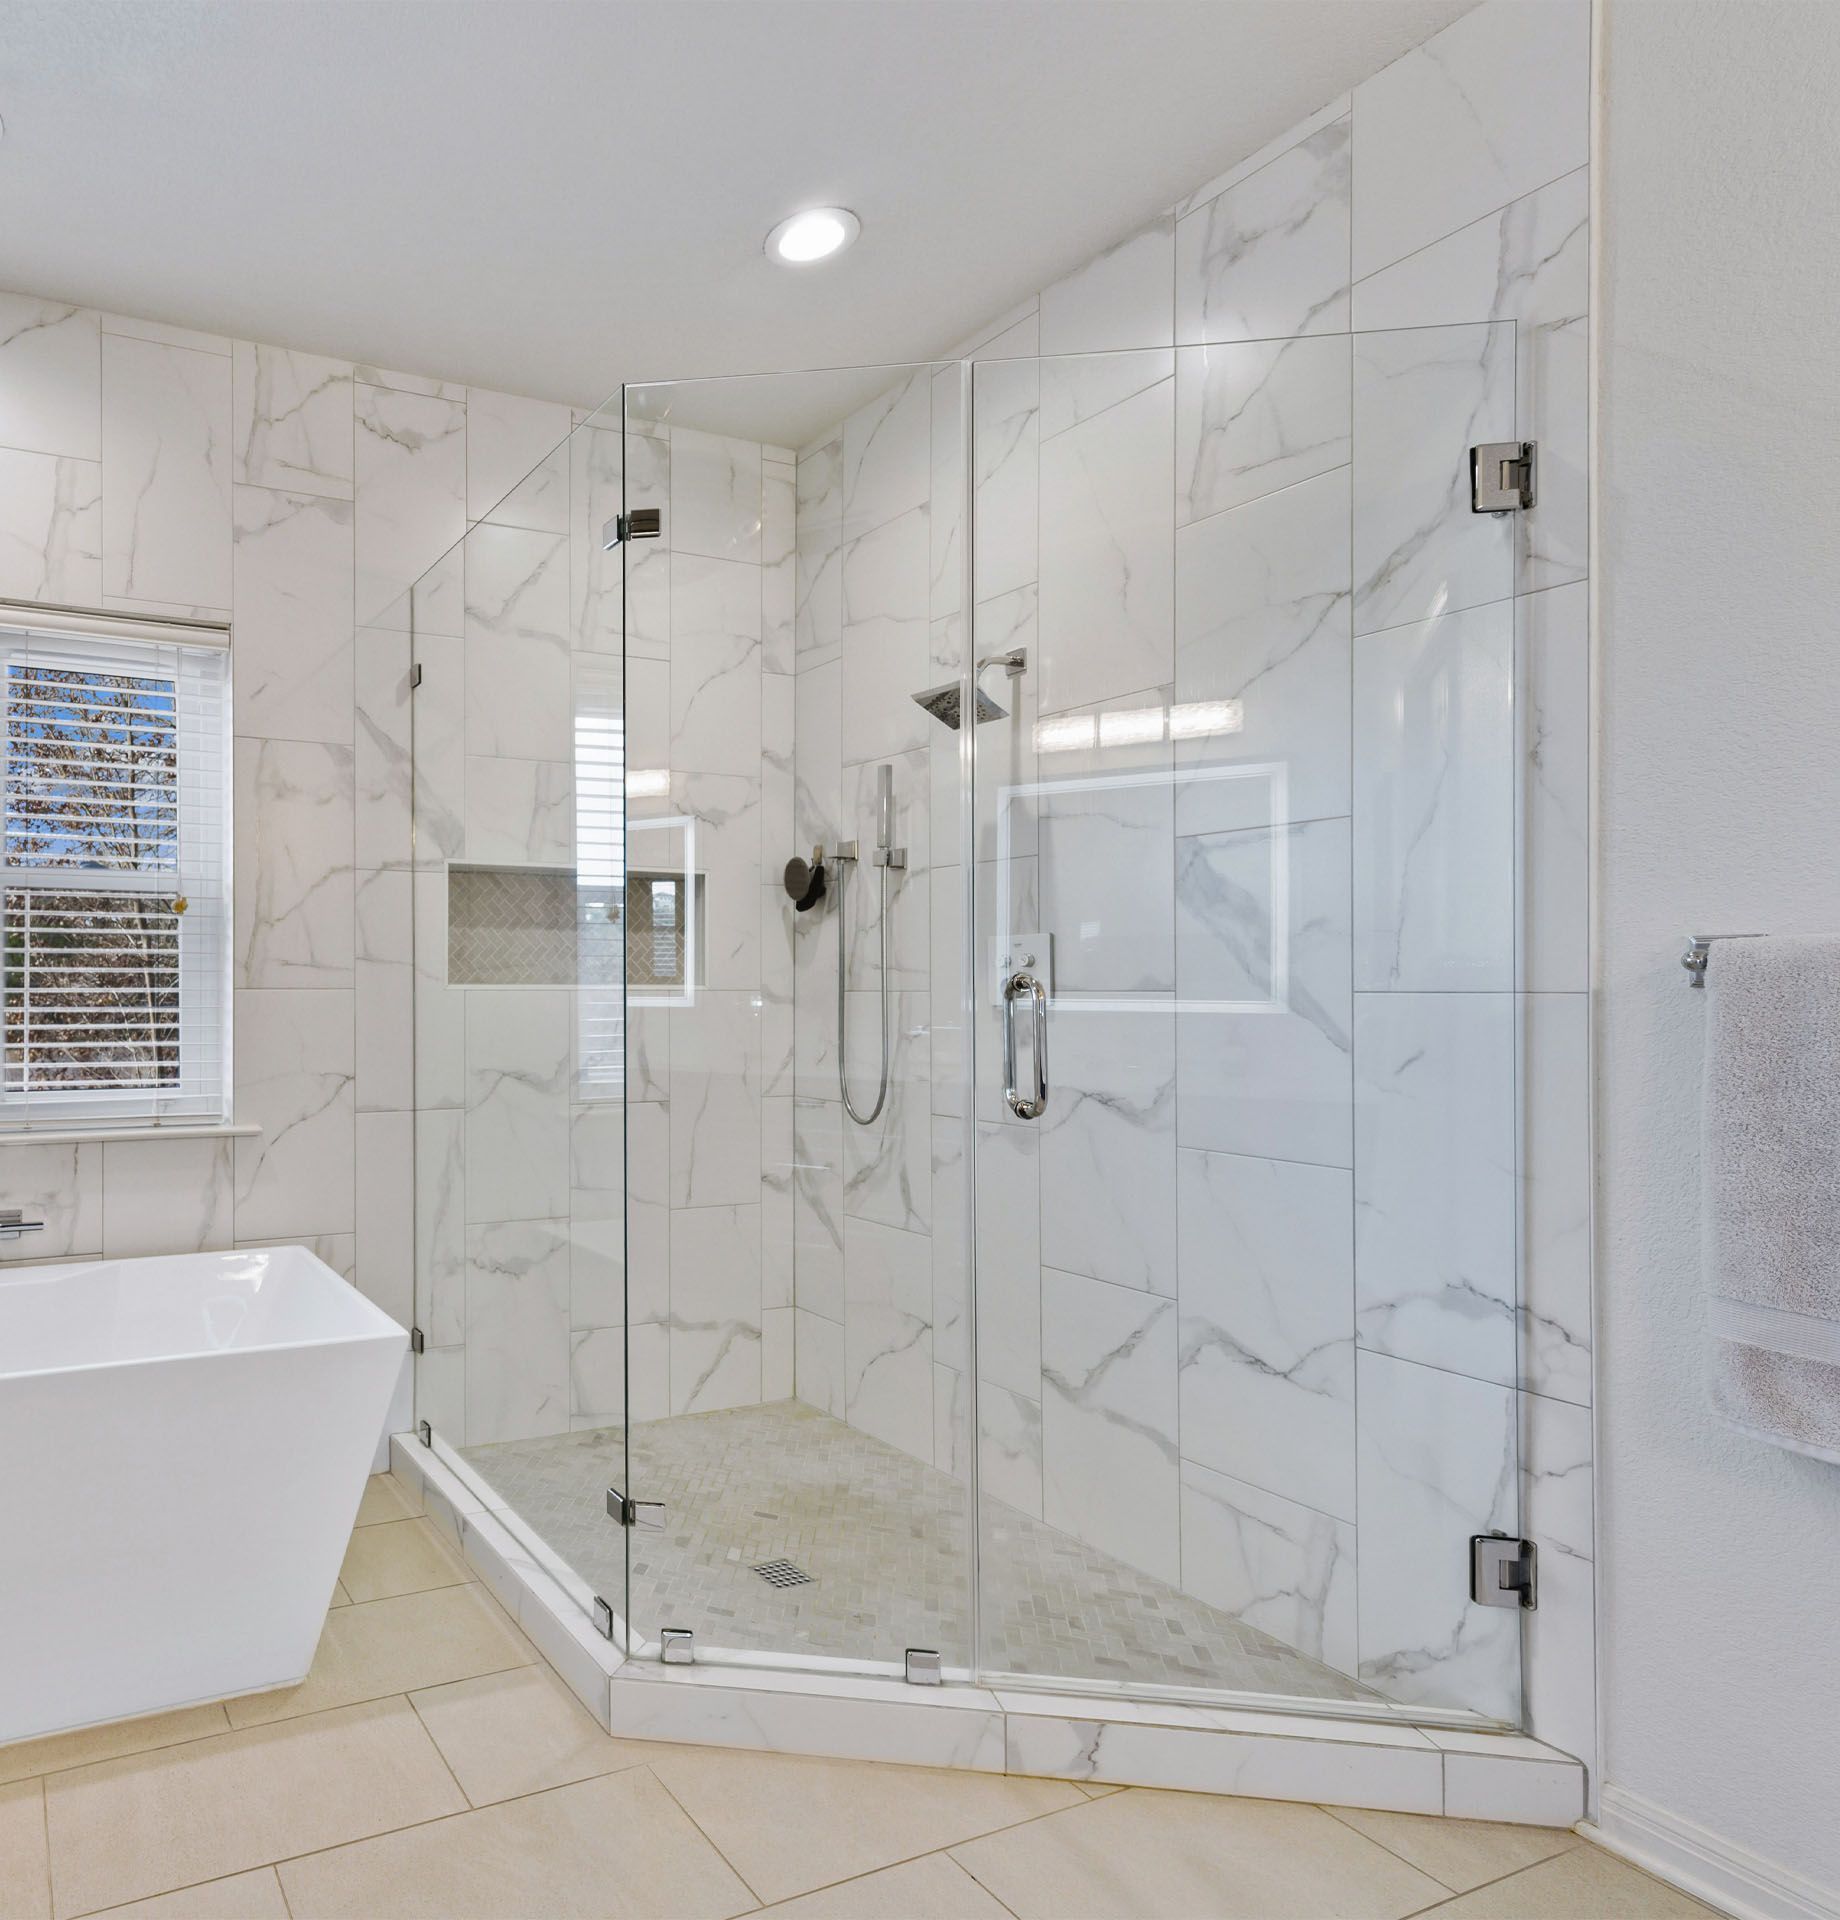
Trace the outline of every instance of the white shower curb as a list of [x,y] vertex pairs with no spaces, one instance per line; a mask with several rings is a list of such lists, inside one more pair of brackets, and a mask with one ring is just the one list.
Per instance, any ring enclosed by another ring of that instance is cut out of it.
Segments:
[[591,1592],[555,1555],[515,1537],[478,1490],[436,1451],[401,1433],[390,1440],[391,1474],[412,1510],[433,1519],[599,1723],[621,1737],[1065,1779],[1105,1785],[1159,1787],[1568,1828],[1584,1815],[1585,1771],[1580,1761],[1523,1735],[1143,1701],[953,1684],[925,1688],[856,1674],[628,1660],[590,1624]]

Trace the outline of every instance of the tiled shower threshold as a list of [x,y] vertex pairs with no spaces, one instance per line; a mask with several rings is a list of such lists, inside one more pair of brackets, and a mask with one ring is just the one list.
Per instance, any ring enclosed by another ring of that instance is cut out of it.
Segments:
[[1583,1812],[1584,1769],[1577,1760],[1524,1735],[1360,1716],[1362,1705],[1324,1701],[1305,1713],[959,1683],[926,1688],[837,1670],[841,1663],[754,1665],[770,1657],[740,1653],[725,1662],[665,1667],[648,1646],[628,1659],[590,1623],[591,1591],[446,1443],[397,1434],[391,1441],[391,1470],[409,1505],[442,1528],[571,1689],[610,1732],[626,1737],[1280,1799],[1543,1825],[1572,1825]]

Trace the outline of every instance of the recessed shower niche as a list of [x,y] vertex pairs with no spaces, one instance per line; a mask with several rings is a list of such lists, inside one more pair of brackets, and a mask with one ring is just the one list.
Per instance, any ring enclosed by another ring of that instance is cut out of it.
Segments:
[[[573,870],[535,867],[484,867],[453,865],[448,868],[448,982],[454,986],[604,986],[617,989],[621,983],[620,944],[624,937],[626,977],[635,991],[679,992],[701,979],[703,948],[701,930],[705,876],[692,872],[635,868],[627,874],[625,890],[582,885]],[[686,975],[685,954],[693,961]]]

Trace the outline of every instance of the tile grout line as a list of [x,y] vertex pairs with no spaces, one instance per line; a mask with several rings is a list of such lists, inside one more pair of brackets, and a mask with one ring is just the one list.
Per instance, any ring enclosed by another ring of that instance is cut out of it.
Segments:
[[657,1773],[649,1762],[643,1763],[643,1769],[681,1812],[696,1832],[733,1873],[754,1900],[757,1910],[768,1904],[725,1851],[705,1830],[679,1797]]

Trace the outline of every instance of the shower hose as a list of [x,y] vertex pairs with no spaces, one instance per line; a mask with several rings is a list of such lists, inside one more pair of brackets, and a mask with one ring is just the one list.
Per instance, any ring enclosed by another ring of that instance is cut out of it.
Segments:
[[880,912],[878,918],[878,968],[880,980],[880,1078],[874,1104],[866,1113],[859,1113],[852,1101],[848,1083],[846,1028],[846,989],[847,979],[845,870],[851,862],[838,862],[839,880],[836,910],[838,934],[838,986],[837,993],[839,1085],[843,1105],[851,1120],[864,1127],[874,1123],[885,1105],[889,1082],[891,1037],[887,955],[888,887],[890,868],[886,862],[880,865]]

